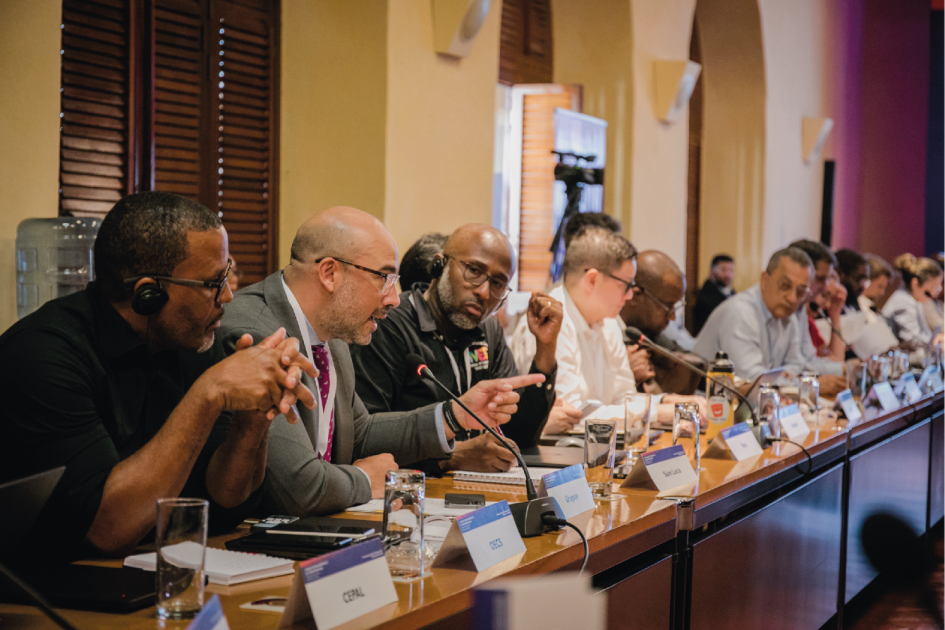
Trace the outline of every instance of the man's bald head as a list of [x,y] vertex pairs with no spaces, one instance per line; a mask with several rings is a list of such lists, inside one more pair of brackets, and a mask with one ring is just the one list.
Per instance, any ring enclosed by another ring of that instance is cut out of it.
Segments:
[[683,298],[685,291],[685,279],[682,272],[669,256],[657,250],[649,250],[639,253],[637,260],[637,268],[635,297],[625,303],[620,315],[627,325],[636,327],[648,336],[655,337],[663,331],[675,317],[675,306]]
[[386,226],[374,216],[352,207],[336,206],[312,216],[300,227],[292,243],[291,250],[291,260],[305,263],[326,257],[337,257],[351,260],[360,252],[368,251],[379,245],[386,245],[396,249],[396,245]]
[[641,285],[647,289],[656,292],[662,286],[682,287],[683,273],[673,260],[663,252],[655,250],[647,250],[640,253],[637,260],[637,274],[636,278],[637,284]]
[[452,256],[464,259],[473,252],[484,252],[496,257],[500,261],[507,266],[507,274],[511,276],[514,263],[512,247],[507,237],[500,231],[488,225],[473,223],[461,226],[452,233],[444,247],[443,253],[448,256]]

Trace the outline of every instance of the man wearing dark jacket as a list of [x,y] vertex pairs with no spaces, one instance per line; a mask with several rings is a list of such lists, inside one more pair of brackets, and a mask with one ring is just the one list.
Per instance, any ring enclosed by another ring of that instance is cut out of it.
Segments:
[[723,254],[718,254],[712,260],[709,277],[704,284],[699,293],[693,314],[693,329],[692,333],[694,337],[698,335],[712,311],[728,298],[735,294],[732,284],[734,277],[734,262],[731,256]]

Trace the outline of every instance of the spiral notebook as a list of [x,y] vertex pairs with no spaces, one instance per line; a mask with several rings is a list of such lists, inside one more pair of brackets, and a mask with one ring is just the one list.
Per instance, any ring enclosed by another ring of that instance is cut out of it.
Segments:
[[[294,561],[281,558],[276,558],[260,554],[252,554],[208,547],[205,551],[204,570],[211,583],[227,586],[260,579],[292,574],[294,570]],[[156,570],[156,552],[127,557],[124,562],[125,566],[152,571]],[[191,545],[198,549],[197,543],[180,543],[177,547],[182,548],[178,551],[185,555],[192,550],[180,547]]]
[[[453,474],[454,481],[469,482],[476,482],[509,485],[525,485],[525,475],[523,469],[519,467],[514,467],[507,472],[497,473],[489,473],[470,471],[454,471]],[[553,472],[557,472],[558,468],[547,468],[529,467],[529,471],[533,482],[537,485],[538,480],[543,476]]]

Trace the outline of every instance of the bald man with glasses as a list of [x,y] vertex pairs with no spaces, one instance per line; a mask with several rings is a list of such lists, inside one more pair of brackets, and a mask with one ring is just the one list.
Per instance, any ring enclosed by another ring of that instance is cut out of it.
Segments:
[[798,374],[806,368],[806,362],[800,348],[801,338],[795,313],[808,298],[813,277],[813,261],[802,249],[790,247],[776,252],[761,275],[759,283],[725,301],[712,312],[698,338],[693,351],[707,361],[713,360],[717,351],[725,351],[734,364],[735,373],[745,379],[751,381],[768,369],[784,366],[792,373]]

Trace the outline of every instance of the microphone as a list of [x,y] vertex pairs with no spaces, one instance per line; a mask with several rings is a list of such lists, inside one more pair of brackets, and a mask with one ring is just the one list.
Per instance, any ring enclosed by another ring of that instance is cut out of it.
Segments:
[[410,370],[419,376],[432,382],[463,409],[515,456],[525,475],[527,501],[510,505],[511,512],[521,535],[526,538],[541,535],[544,531],[545,525],[542,520],[542,516],[549,513],[560,518],[564,518],[556,500],[552,497],[539,498],[526,463],[517,449],[513,447],[496,431],[477,416],[448,388],[436,378],[420,356],[412,352],[406,357]]
[[758,426],[759,422],[755,411],[747,398],[735,388],[722,381],[710,376],[704,371],[673,353],[653,342],[638,329],[627,325],[626,332],[629,338],[633,339],[637,339],[637,343],[689,369],[689,370],[731,392],[744,404],[751,415],[754,425]]

